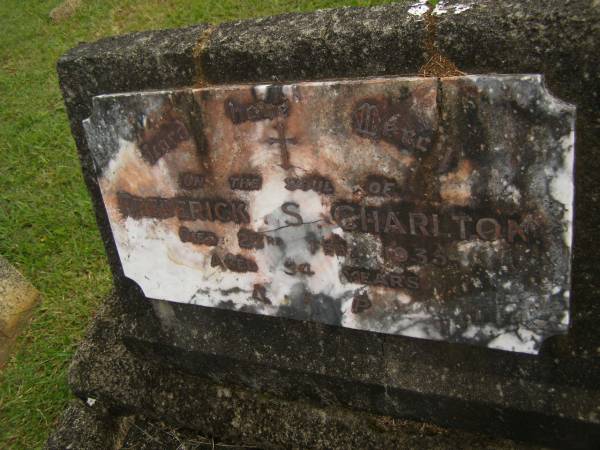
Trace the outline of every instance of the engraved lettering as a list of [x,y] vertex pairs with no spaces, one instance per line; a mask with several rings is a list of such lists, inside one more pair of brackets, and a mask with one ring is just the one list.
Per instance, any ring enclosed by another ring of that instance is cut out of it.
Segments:
[[266,289],[263,285],[259,284],[254,284],[252,298],[262,303],[269,304],[270,306],[271,302],[270,300],[266,295]]
[[246,105],[240,103],[233,99],[229,99],[225,101],[225,114],[234,124],[238,125],[244,122],[249,121],[255,122],[262,120],[271,120],[280,117],[288,117],[290,109],[288,100],[284,97],[279,96],[274,102],[260,101]]
[[179,174],[179,186],[183,189],[190,190],[199,189],[203,187],[205,182],[205,178],[204,175],[190,172],[184,172]]
[[247,120],[246,109],[244,106],[239,104],[233,100],[229,99],[231,100],[227,100],[225,106],[226,116],[229,117],[234,124],[239,124]]
[[250,223],[250,217],[246,209],[246,204],[241,201],[232,201],[232,210],[233,220],[236,224],[245,223]]
[[215,203],[214,208],[215,216],[218,221],[225,223],[229,222],[231,219],[231,217],[229,213],[229,209],[230,205],[227,203],[219,201]]
[[211,267],[219,267],[224,270],[226,269],[226,267],[221,258],[217,253],[213,253],[211,257]]
[[131,217],[135,219],[146,218],[166,219],[176,217],[181,220],[219,221],[225,223],[231,222],[238,223],[250,223],[250,218],[245,203],[239,200],[230,201],[217,199],[197,199],[185,197],[164,198],[152,197],[139,197],[123,192],[118,192],[117,196],[119,212],[125,217]]
[[366,292],[356,294],[353,300],[351,308],[352,313],[359,314],[371,308],[372,304]]
[[384,196],[388,197],[393,196],[400,194],[400,188],[398,184],[395,180],[381,176],[371,175],[367,177],[365,185],[365,192],[370,196]]
[[370,228],[369,225],[372,225],[372,232],[376,233],[380,233],[379,226],[379,216],[377,210],[371,210],[367,211],[367,208],[362,207],[361,210],[361,228],[363,232],[369,232]]
[[178,198],[174,200],[175,208],[175,215],[182,220],[193,220],[192,212],[192,208],[190,208],[190,203],[182,199]]
[[342,238],[336,234],[333,233],[328,239],[323,239],[322,244],[325,255],[332,256],[336,256],[345,257],[347,254],[347,242]]
[[383,248],[386,259],[396,264],[401,264],[407,261],[409,256],[407,251],[403,247],[399,246],[387,246]]
[[358,107],[354,113],[354,128],[356,133],[360,136],[375,139],[379,136],[379,128],[381,124],[381,118],[378,107],[375,105],[365,102]]
[[144,132],[144,140],[139,146],[143,159],[152,165],[156,164],[158,160],[171,151],[177,148],[180,143],[189,139],[189,134],[184,124],[177,120],[167,123],[163,123],[156,129],[149,129]]
[[314,275],[314,273],[311,269],[310,263],[303,263],[297,264],[294,260],[287,258],[284,263],[284,272],[288,275],[296,275],[298,274],[310,276]]
[[212,214],[209,202],[204,201],[200,201],[192,200],[189,203],[191,211],[191,216],[193,220],[203,220],[212,221]]
[[261,175],[247,174],[242,175],[230,176],[229,179],[230,188],[233,190],[242,190],[247,191],[260,190],[262,186],[262,179]]
[[437,214],[432,214],[432,234],[434,237],[438,237],[439,235],[439,218]]
[[452,220],[459,222],[460,232],[460,239],[462,240],[466,240],[467,238],[466,226],[466,222],[472,222],[472,218],[470,216],[464,215],[460,215],[462,216],[452,216]]
[[420,288],[419,277],[412,272],[408,271],[401,273],[380,271],[347,266],[342,266],[342,273],[349,282],[360,284],[384,287],[398,289],[410,289],[415,290]]
[[264,249],[264,235],[247,229],[242,228],[238,232],[238,243],[241,248],[248,249]]
[[501,235],[501,227],[499,223],[495,219],[491,218],[481,218],[476,223],[476,231],[480,238],[484,240],[492,240],[499,239]]
[[269,145],[278,144],[280,149],[281,161],[281,167],[286,170],[291,169],[290,156],[288,146],[288,144],[296,144],[296,140],[293,138],[286,138],[285,123],[279,119],[276,126],[277,134],[277,138],[269,138],[267,142]]
[[427,152],[430,147],[432,142],[430,138],[429,137],[419,136],[417,140],[416,145],[415,147],[422,152]]
[[181,241],[185,243],[189,242],[197,245],[216,246],[218,243],[218,238],[216,234],[208,231],[201,231],[203,230],[193,231],[183,226],[179,228],[179,236]]
[[301,215],[292,209],[299,209],[299,204],[292,202],[287,202],[282,204],[281,208],[284,213],[296,219],[296,221],[285,220],[285,223],[290,226],[299,226],[303,224],[303,220]]
[[384,229],[384,233],[393,233],[406,234],[406,230],[394,212],[389,211],[386,216],[386,220]]
[[422,236],[430,236],[426,228],[427,224],[428,224],[428,220],[426,215],[421,213],[409,213],[409,221],[410,231],[411,235],[417,235],[418,233],[416,232],[417,228],[418,228]]
[[331,181],[325,177],[317,176],[307,176],[302,178],[292,177],[288,177],[284,179],[286,189],[291,191],[298,190],[306,191],[310,190],[327,195],[331,195],[335,193],[334,187]]
[[251,259],[244,257],[240,255],[236,255],[229,253],[224,256],[224,263],[227,268],[232,271],[241,273],[246,272],[257,272],[258,268],[257,264]]
[[517,234],[524,242],[528,242],[527,236],[524,231],[522,225],[518,224],[515,220],[508,219],[508,242],[513,243]]
[[355,220],[359,217],[355,214],[355,210],[354,206],[346,205],[334,205],[332,208],[332,216],[337,224],[345,231],[351,231],[355,230],[358,226]]

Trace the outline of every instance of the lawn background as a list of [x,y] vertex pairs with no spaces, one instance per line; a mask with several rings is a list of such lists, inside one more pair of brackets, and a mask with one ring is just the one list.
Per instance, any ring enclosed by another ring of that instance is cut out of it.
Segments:
[[50,19],[49,13],[61,0],[0,0],[0,253],[12,263],[43,293],[43,303],[36,311],[31,325],[19,340],[16,353],[0,376],[0,448],[29,449],[41,448],[70,396],[66,380],[68,363],[100,301],[110,290],[111,280],[101,241],[94,219],[90,201],[81,176],[76,151],[58,86],[55,65],[59,55],[83,41],[90,42],[106,36],[142,30],[185,26],[201,22],[217,23],[229,20],[347,5],[364,6],[387,3],[391,0],[315,0],[311,1],[223,0],[83,0],[74,15],[56,24]]

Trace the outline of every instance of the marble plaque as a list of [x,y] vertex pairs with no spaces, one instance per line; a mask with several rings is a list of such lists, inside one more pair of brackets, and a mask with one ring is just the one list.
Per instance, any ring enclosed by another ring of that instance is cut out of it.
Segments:
[[549,94],[540,75],[510,75],[443,78],[383,78],[274,85],[238,85],[107,95],[94,98],[92,115],[84,124],[100,187],[125,275],[135,281],[149,298],[311,321],[376,332],[476,345],[537,354],[544,339],[568,329],[573,202],[574,108]]

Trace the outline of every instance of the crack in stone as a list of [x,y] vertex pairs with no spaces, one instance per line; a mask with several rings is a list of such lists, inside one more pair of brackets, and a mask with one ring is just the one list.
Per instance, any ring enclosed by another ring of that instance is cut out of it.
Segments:
[[423,77],[444,77],[465,75],[465,73],[459,70],[457,66],[449,59],[440,52],[436,44],[437,32],[437,19],[433,12],[437,2],[428,2],[428,11],[424,14],[426,26],[426,35],[423,44],[425,50],[429,57],[427,61],[419,70],[419,75]]
[[292,227],[297,227],[303,225],[307,225],[325,221],[322,219],[312,221],[308,222],[302,222],[298,224],[294,224],[286,225],[273,229],[269,230],[260,231],[257,233],[266,233],[280,230],[285,228]]
[[192,52],[195,67],[196,71],[195,83],[195,87],[202,87],[206,86],[210,84],[206,79],[204,75],[202,60],[213,32],[218,28],[213,24],[208,24],[208,28],[204,30],[199,38],[197,43],[194,48]]

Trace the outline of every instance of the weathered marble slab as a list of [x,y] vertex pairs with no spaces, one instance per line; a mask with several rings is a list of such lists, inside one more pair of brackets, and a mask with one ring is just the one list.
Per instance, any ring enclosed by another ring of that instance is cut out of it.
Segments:
[[565,332],[568,328],[573,199],[574,108],[550,96],[538,75],[510,76],[470,76],[442,79],[394,78],[302,83],[290,85],[247,85],[96,96],[92,116],[84,123],[99,182],[124,271],[151,298],[306,320],[384,333],[473,344],[535,354],[546,337]]

